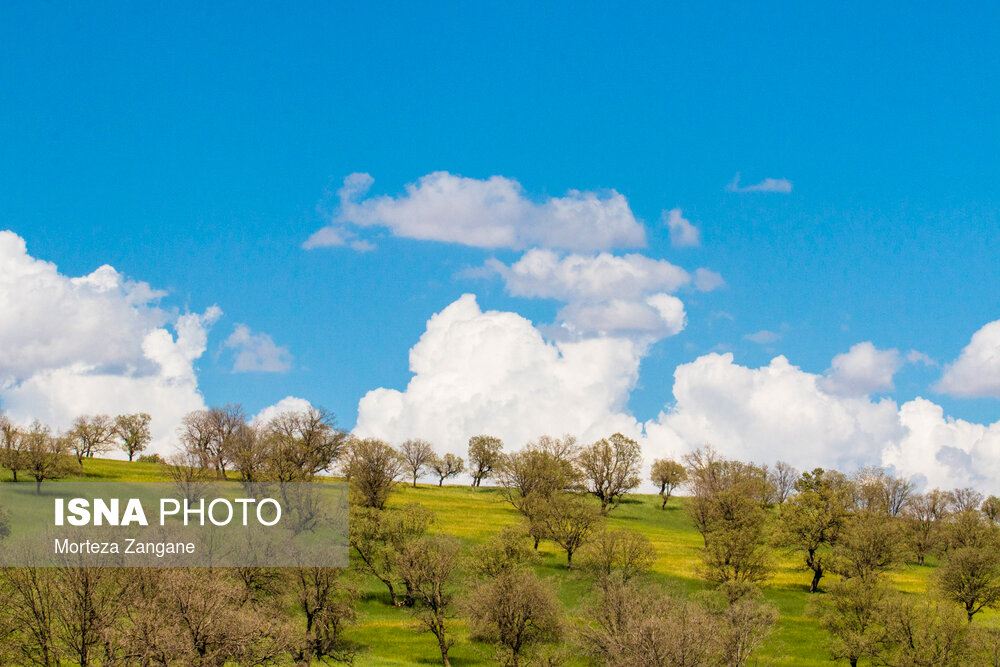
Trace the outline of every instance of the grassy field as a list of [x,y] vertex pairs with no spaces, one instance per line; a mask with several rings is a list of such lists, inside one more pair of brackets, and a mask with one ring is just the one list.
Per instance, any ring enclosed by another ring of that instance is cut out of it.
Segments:
[[[609,515],[608,526],[629,528],[645,534],[656,548],[657,556],[651,577],[654,582],[675,591],[692,592],[707,587],[699,577],[701,538],[684,511],[685,499],[673,499],[663,511],[658,496],[638,495],[629,498]],[[813,597],[806,591],[810,575],[800,567],[798,557],[775,550],[772,555],[775,571],[763,587],[765,597],[779,609],[781,619],[759,656],[766,665],[832,665],[825,649],[825,635],[807,609]],[[374,579],[359,577],[357,582],[362,594],[358,607],[358,622],[350,631],[349,638],[367,647],[358,658],[359,665],[390,665],[441,664],[435,639],[421,628],[406,610],[391,607],[384,587]],[[471,548],[504,526],[519,522],[519,515],[491,488],[472,489],[463,486],[400,485],[389,501],[392,506],[416,501],[433,511],[436,517],[430,532],[454,535]],[[550,543],[542,542],[537,572],[553,582],[572,620],[591,597],[591,581],[565,567],[565,554]],[[164,477],[161,465],[92,459],[85,462],[82,477],[95,480],[162,481]],[[488,646],[469,641],[464,623],[456,617],[451,623],[457,642],[449,654],[455,666],[485,664],[491,653]],[[907,593],[925,593],[934,568],[932,558],[927,566],[906,565],[889,574],[894,586]],[[994,625],[1000,623],[1000,614],[985,611],[975,622]]]

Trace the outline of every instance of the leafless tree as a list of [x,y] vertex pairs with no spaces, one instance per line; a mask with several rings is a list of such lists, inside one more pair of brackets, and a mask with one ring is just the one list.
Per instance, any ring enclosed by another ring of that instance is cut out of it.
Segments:
[[483,543],[474,548],[468,559],[468,569],[476,575],[485,578],[494,578],[502,574],[521,567],[536,560],[534,554],[527,544],[529,536],[521,526],[506,526]]
[[637,442],[618,432],[608,438],[600,440],[583,449],[577,459],[588,491],[600,500],[602,514],[606,514],[610,509],[616,508],[624,495],[636,488],[640,484],[641,450]]
[[435,458],[433,447],[429,442],[418,439],[410,439],[402,443],[399,451],[405,461],[406,467],[412,476],[412,486],[416,487],[417,479],[421,471],[432,465]]
[[410,603],[410,595],[401,603],[398,598],[398,586],[407,584],[400,577],[396,567],[396,555],[411,541],[423,535],[433,518],[431,512],[419,504],[409,504],[400,508],[381,511],[370,507],[352,506],[350,520],[350,544],[356,555],[359,571],[373,576],[386,586],[393,606]]
[[506,667],[518,667],[525,663],[526,656],[535,646],[556,640],[562,635],[562,609],[550,585],[540,580],[530,569],[516,569],[479,583],[471,588],[464,601],[464,607],[469,618],[473,637],[488,642],[495,647],[497,660]]
[[456,476],[464,471],[464,461],[462,458],[450,453],[446,453],[443,457],[434,456],[429,465],[435,474],[439,479],[439,487],[443,486],[443,481],[448,478]]
[[599,530],[581,550],[583,570],[594,574],[601,585],[606,585],[615,577],[624,581],[628,581],[647,572],[656,558],[656,552],[648,538],[636,531],[621,528]]
[[356,616],[354,605],[358,593],[355,589],[343,583],[342,570],[338,568],[311,567],[294,569],[295,597],[298,610],[302,612],[304,623],[293,635],[291,653],[297,664],[305,667],[328,658],[336,661],[351,662],[358,649],[344,638],[344,632]]
[[284,412],[271,419],[266,428],[271,440],[270,450],[273,466],[284,472],[278,476],[287,478],[291,475],[300,480],[310,479],[321,472],[328,471],[341,454],[347,440],[347,434],[336,427],[335,415],[323,408],[311,407],[304,410]]
[[983,494],[971,488],[965,488],[957,489],[952,492],[952,500],[954,511],[959,512],[974,511],[979,509],[984,499]]
[[107,415],[100,414],[92,416],[83,415],[76,418],[72,427],[67,434],[72,444],[72,449],[81,467],[85,457],[91,457],[111,450],[114,445],[115,429],[114,431],[115,422]]
[[995,545],[981,547],[963,546],[950,550],[944,558],[937,571],[935,582],[938,589],[944,597],[962,605],[966,612],[968,621],[972,621],[974,616],[985,608],[997,606],[1000,602],[1000,558]]
[[450,587],[457,567],[460,544],[455,538],[443,536],[422,537],[406,543],[396,555],[396,566],[410,593],[418,602],[413,608],[418,618],[437,639],[443,666],[450,667],[448,652],[454,642],[447,629],[448,620],[452,613],[453,592]]
[[108,634],[114,631],[123,617],[125,606],[129,604],[132,594],[132,580],[116,569],[105,567],[63,567],[54,571],[56,596],[55,613],[55,634],[69,651],[73,663],[83,667],[95,664],[107,664],[108,656],[103,650]]
[[482,481],[490,476],[501,455],[504,443],[498,438],[486,435],[478,435],[470,438],[468,450],[469,469],[472,476],[472,487],[479,487]]
[[770,472],[770,481],[775,490],[775,502],[779,504],[784,503],[794,490],[795,483],[799,476],[799,471],[789,464],[783,461],[778,461],[775,465],[774,469]]

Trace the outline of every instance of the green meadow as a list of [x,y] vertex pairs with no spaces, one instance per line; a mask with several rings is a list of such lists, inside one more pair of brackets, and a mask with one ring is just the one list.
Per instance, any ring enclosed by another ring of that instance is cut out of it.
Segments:
[[[692,593],[708,587],[699,576],[701,537],[685,512],[686,498],[673,498],[665,510],[661,510],[659,496],[638,494],[629,497],[607,517],[609,527],[624,527],[641,532],[652,542],[658,554],[649,581],[673,592]],[[764,597],[779,610],[780,620],[758,656],[763,665],[833,665],[825,648],[825,634],[810,610],[810,602],[823,594],[808,594],[809,575],[800,565],[798,556],[775,549],[772,553],[773,573],[763,587]],[[390,606],[385,588],[373,578],[352,574],[361,594],[357,606],[358,618],[347,637],[364,648],[358,656],[358,665],[387,665],[440,664],[440,657],[434,636],[425,632],[407,610]],[[519,523],[520,515],[502,500],[498,491],[487,487],[472,489],[465,485],[419,485],[415,488],[401,482],[391,497],[389,506],[417,502],[433,511],[435,518],[429,532],[451,535],[461,539],[468,548],[478,544],[504,526]],[[565,553],[549,542],[543,541],[539,549],[538,574],[552,581],[567,612],[570,626],[577,623],[592,594],[592,583],[586,576],[565,567]],[[81,475],[83,479],[127,481],[165,481],[164,469],[160,464],[86,459]],[[490,663],[491,647],[468,639],[466,626],[460,617],[455,617],[451,627],[457,642],[448,655],[456,666]],[[932,557],[925,566],[907,565],[899,567],[888,575],[895,587],[908,594],[926,593],[935,567]],[[976,617],[976,624],[1000,625],[1000,614],[988,610]],[[587,664],[566,646],[571,664]]]

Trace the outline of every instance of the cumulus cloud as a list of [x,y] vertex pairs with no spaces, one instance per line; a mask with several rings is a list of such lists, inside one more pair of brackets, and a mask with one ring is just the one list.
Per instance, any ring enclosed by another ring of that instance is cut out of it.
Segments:
[[[989,427],[946,417],[940,407],[920,397],[901,406],[889,397],[876,400],[855,390],[847,394],[828,391],[831,376],[805,372],[780,355],[760,369],[736,364],[732,353],[710,353],[675,368],[673,400],[657,418],[640,425],[625,407],[635,385],[643,348],[626,338],[609,337],[570,342],[550,342],[528,321],[515,313],[480,310],[473,295],[465,295],[429,320],[426,331],[410,352],[411,379],[404,391],[379,387],[361,398],[356,433],[399,442],[411,437],[426,437],[442,450],[464,455],[469,436],[484,432],[501,436],[512,450],[542,434],[574,433],[585,443],[619,430],[641,441],[647,465],[656,457],[677,456],[709,443],[729,457],[769,463],[781,458],[802,469],[820,466],[851,470],[863,465],[884,465],[927,484],[951,487],[973,484],[988,492],[1000,491],[1000,422]],[[845,362],[831,366],[846,369],[865,355],[878,359],[878,353],[849,351]]]
[[895,402],[889,399],[873,402],[865,397],[842,397],[829,394],[822,388],[822,376],[805,372],[793,365],[783,356],[776,357],[766,366],[754,369],[735,364],[732,353],[718,354],[712,353],[677,367],[674,374],[674,404],[655,420],[646,424],[647,437],[667,454],[678,455],[695,447],[710,444],[729,457],[765,462],[783,459],[800,468],[828,466],[850,469],[863,464],[878,463],[883,449],[903,436]]
[[571,342],[548,342],[529,321],[512,312],[481,311],[473,294],[466,294],[430,319],[426,331],[410,352],[410,371],[414,374],[404,391],[382,388],[368,392],[359,402],[356,435],[384,437],[396,443],[411,437],[427,438],[440,449],[464,456],[469,436],[486,432],[502,438],[513,450],[542,434],[573,433],[587,441],[620,431],[637,437],[640,427],[624,407],[637,378],[640,356],[638,345],[621,338],[596,338]]
[[890,391],[894,388],[893,377],[902,366],[903,361],[897,349],[879,350],[870,342],[862,342],[851,347],[848,352],[836,355],[831,362],[831,366],[822,382],[823,388],[829,393],[839,395],[865,395],[876,392]]
[[276,345],[270,335],[263,333],[254,333],[244,324],[236,324],[232,333],[223,344],[227,347],[234,350],[234,361],[233,372],[261,372],[284,373],[291,369],[292,362],[292,356],[287,347]]
[[987,324],[977,331],[955,361],[947,365],[941,378],[935,387],[937,391],[955,396],[966,397],[987,397],[1000,398],[1000,319]]
[[307,400],[299,397],[287,396],[276,403],[270,406],[265,407],[252,417],[250,421],[255,425],[264,424],[280,414],[287,412],[301,412],[309,410],[314,406]]
[[686,321],[683,303],[669,293],[690,282],[692,277],[684,270],[664,260],[652,259],[639,254],[617,256],[602,252],[595,256],[572,254],[563,256],[551,250],[533,249],[509,266],[495,259],[487,261],[487,267],[502,277],[510,295],[534,298],[552,298],[568,303],[557,314],[557,325],[566,333],[577,336],[593,335],[631,337],[647,342],[674,335],[684,328]]
[[24,240],[9,230],[0,232],[0,332],[0,408],[19,423],[38,418],[59,429],[68,426],[76,415],[87,413],[149,412],[152,416],[153,450],[165,453],[171,449],[175,427],[186,412],[205,406],[198,390],[194,364],[205,351],[208,330],[222,314],[215,305],[202,313],[172,314],[157,305],[164,294],[143,282],[129,281],[108,265],[80,278],[63,275],[54,264],[29,256]]
[[330,224],[314,233],[304,244],[305,248],[344,245],[351,240],[354,228],[385,227],[395,236],[414,239],[450,242],[484,248],[525,249],[534,246],[583,251],[590,251],[620,247],[645,246],[645,229],[633,214],[625,197],[613,190],[603,193],[572,190],[562,197],[529,198],[516,180],[498,176],[482,179],[467,178],[440,171],[423,176],[407,186],[402,195],[365,197],[373,182],[369,174],[351,174],[338,192],[340,205]]
[[733,181],[725,187],[728,192],[739,193],[752,193],[757,192],[778,193],[789,194],[792,190],[792,184],[789,180],[785,179],[766,178],[755,184],[744,186],[740,186],[740,174],[737,173]]
[[689,220],[685,219],[682,215],[681,209],[676,208],[668,211],[664,211],[662,215],[664,222],[669,228],[670,239],[673,246],[678,247],[691,247],[700,245],[700,232],[698,228],[691,224]]

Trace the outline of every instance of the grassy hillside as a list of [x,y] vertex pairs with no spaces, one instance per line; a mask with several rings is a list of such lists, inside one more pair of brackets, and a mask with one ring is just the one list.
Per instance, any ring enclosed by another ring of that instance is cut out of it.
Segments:
[[[676,591],[693,592],[707,587],[699,576],[701,538],[686,515],[684,498],[672,500],[666,510],[660,510],[658,496],[636,494],[613,511],[608,520],[611,527],[627,527],[645,534],[656,548],[657,558],[651,576],[655,582]],[[775,665],[831,665],[824,646],[825,635],[806,609],[812,597],[807,591],[808,573],[799,567],[798,557],[775,550],[772,554],[775,570],[763,588],[765,597],[781,611],[778,625],[760,655]],[[406,610],[390,607],[384,587],[372,578],[358,578],[362,596],[358,604],[359,622],[348,634],[351,639],[368,647],[357,663],[363,665],[440,664],[439,654],[433,636],[423,632]],[[435,512],[435,520],[430,532],[450,534],[462,539],[467,546],[477,544],[505,525],[519,523],[519,516],[492,488],[471,489],[466,486],[411,486],[401,484],[390,499],[390,506],[416,501]],[[576,616],[591,595],[591,583],[587,578],[565,569],[565,554],[549,542],[542,543],[537,571],[541,576],[551,578],[570,616]],[[164,477],[161,465],[92,459],[85,462],[82,477],[98,480],[161,481]],[[464,624],[457,618],[451,622],[458,641],[450,653],[454,665],[484,664],[491,651],[487,646],[468,641]],[[924,593],[934,568],[932,559],[927,566],[906,565],[889,575],[896,588],[909,593]],[[1000,624],[1000,615],[988,611],[977,618],[977,623]]]

